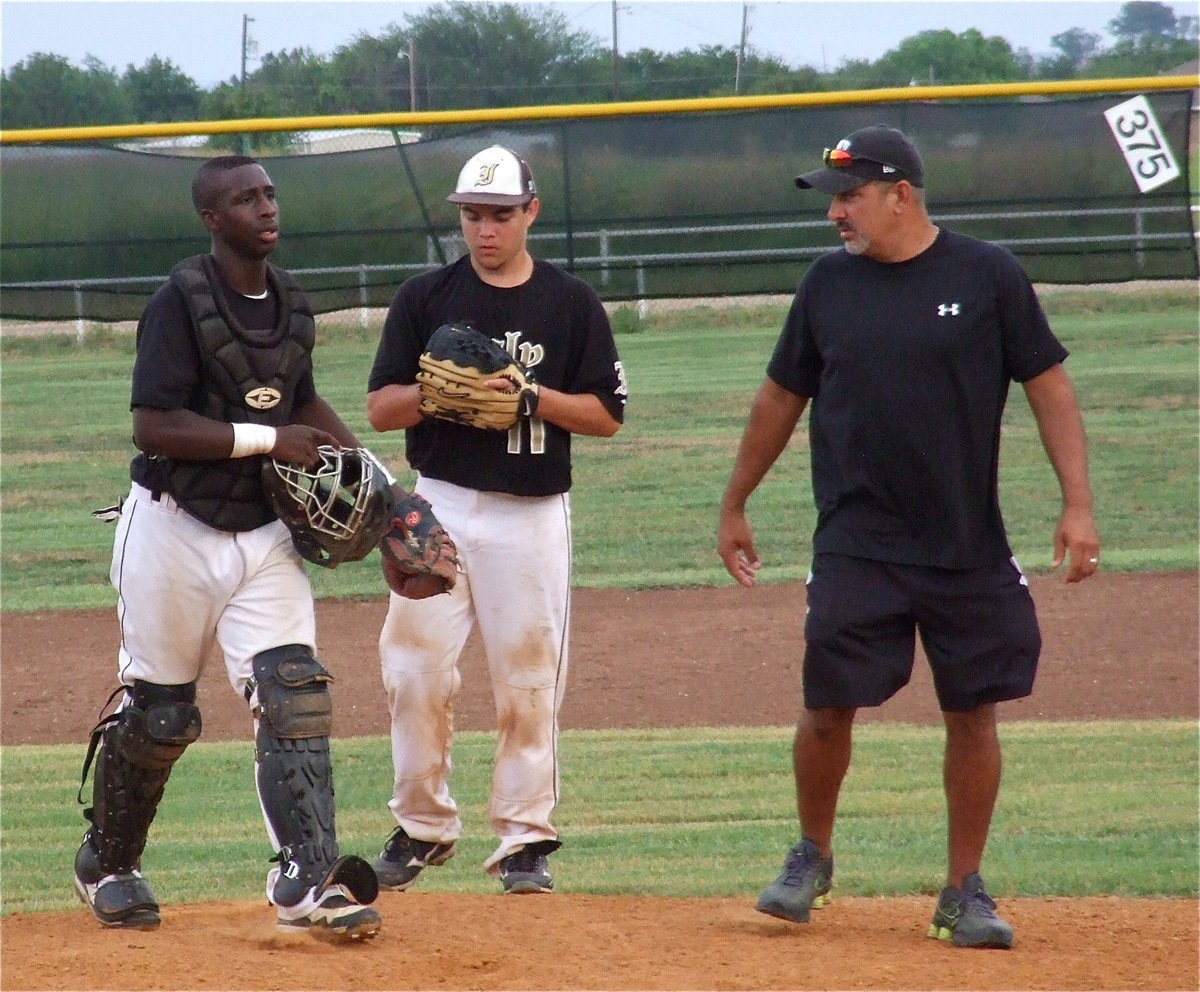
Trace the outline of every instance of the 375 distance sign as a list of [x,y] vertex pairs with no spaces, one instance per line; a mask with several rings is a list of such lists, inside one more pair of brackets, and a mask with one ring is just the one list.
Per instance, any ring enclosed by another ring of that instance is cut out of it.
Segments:
[[1180,170],[1151,106],[1144,95],[1139,95],[1106,110],[1104,115],[1115,137],[1141,193],[1147,193],[1180,176]]

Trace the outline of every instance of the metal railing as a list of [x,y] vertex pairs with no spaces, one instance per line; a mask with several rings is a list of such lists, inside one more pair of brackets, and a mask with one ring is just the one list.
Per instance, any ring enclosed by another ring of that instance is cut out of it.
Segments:
[[[634,270],[638,311],[644,316],[646,309],[646,268],[673,264],[714,264],[733,261],[786,262],[816,257],[833,249],[833,245],[752,249],[721,249],[676,251],[614,252],[613,241],[644,238],[681,238],[691,243],[708,235],[828,229],[829,222],[823,219],[737,224],[604,228],[571,232],[572,245],[593,240],[597,246],[593,254],[546,258],[547,262],[600,273],[601,286],[609,286],[613,269]],[[1147,216],[1175,212],[1179,209],[1168,205],[1133,208],[1105,208],[1070,210],[1044,210],[933,214],[934,223],[975,223],[1000,220],[1037,221],[1129,216],[1132,229],[1127,233],[1089,236],[1070,233],[1038,237],[988,239],[1011,249],[1035,246],[1094,244],[1129,245],[1136,254],[1138,266],[1144,265],[1144,250],[1153,243],[1180,239],[1181,232],[1155,233],[1146,231]],[[288,270],[302,282],[305,275],[357,275],[360,326],[367,327],[369,307],[369,275],[381,273],[414,274],[434,268],[465,253],[465,245],[457,231],[427,235],[425,262],[298,268]],[[0,283],[0,289],[73,289],[77,338],[83,340],[88,322],[84,315],[83,292],[86,288],[113,286],[161,286],[167,275]],[[530,241],[562,241],[568,236],[562,232],[542,231],[529,233]],[[1190,207],[1193,216],[1200,215],[1200,205]]]

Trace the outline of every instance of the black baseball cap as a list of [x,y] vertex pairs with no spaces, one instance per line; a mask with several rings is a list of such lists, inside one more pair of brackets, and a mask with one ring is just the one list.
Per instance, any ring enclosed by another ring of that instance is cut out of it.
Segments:
[[899,130],[883,125],[876,125],[857,130],[839,141],[834,148],[826,148],[823,155],[824,167],[796,177],[795,182],[799,188],[814,188],[833,196],[873,181],[894,182],[906,180],[916,187],[924,188],[924,172],[921,157],[913,143]]

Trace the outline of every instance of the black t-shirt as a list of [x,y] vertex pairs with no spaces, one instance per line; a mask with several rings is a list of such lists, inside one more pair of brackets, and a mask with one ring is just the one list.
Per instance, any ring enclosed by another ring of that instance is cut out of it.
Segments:
[[[482,282],[465,256],[445,267],[413,277],[400,286],[391,303],[368,382],[369,392],[390,384],[413,384],[427,340],[442,323],[467,323],[498,341],[532,371],[536,382],[556,390],[574,394],[594,393],[617,420],[622,420],[627,389],[608,318],[598,297],[588,284],[545,261],[535,260],[531,278],[516,288],[498,288]],[[538,418],[521,418],[511,431],[488,431],[428,417],[406,431],[406,453],[410,466],[423,475],[473,489],[527,496],[543,496],[569,491],[571,484],[571,433]]]
[[931,247],[906,263],[886,264],[840,250],[819,258],[803,277],[767,371],[779,386],[810,399],[812,481],[818,514],[813,550],[909,564],[967,570],[1011,556],[998,503],[998,468],[1001,419],[1011,381],[1025,382],[1068,356],[1051,331],[1028,277],[1008,250],[942,229]]
[[[198,411],[204,408],[205,387],[202,380],[203,368],[190,314],[182,292],[173,282],[167,282],[153,295],[140,318],[136,334],[136,355],[132,379],[131,408],[142,406],[165,410],[184,409]],[[279,321],[279,300],[269,285],[267,297],[261,300],[251,299],[233,290],[218,273],[218,289],[230,310],[246,332],[273,332]],[[139,453],[131,462],[131,480],[156,491],[166,488],[164,462]],[[317,396],[311,370],[299,381],[293,406],[303,406]]]

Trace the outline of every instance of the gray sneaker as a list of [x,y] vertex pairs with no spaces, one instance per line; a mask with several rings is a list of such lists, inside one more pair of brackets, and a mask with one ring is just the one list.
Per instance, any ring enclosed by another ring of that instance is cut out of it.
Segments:
[[393,891],[404,891],[413,883],[424,868],[440,866],[456,854],[456,842],[436,843],[417,840],[409,837],[402,827],[397,826],[389,837],[380,855],[373,864],[381,888]]
[[803,839],[789,850],[779,876],[762,891],[755,907],[757,911],[792,922],[808,923],[811,909],[824,907],[830,902],[834,864],[833,857],[822,858],[816,844],[807,839]]
[[548,868],[548,855],[561,847],[561,842],[546,840],[532,843],[501,860],[499,866],[499,874],[505,894],[526,894],[549,893],[553,891],[553,880]]
[[84,839],[75,857],[74,885],[79,898],[85,903],[99,922],[107,927],[148,931],[157,929],[161,922],[159,906],[148,883],[139,870],[126,873],[104,875],[92,846],[89,833]]
[[928,932],[930,938],[952,942],[956,945],[975,948],[1011,948],[1013,940],[1013,928],[996,914],[996,904],[986,892],[983,881],[978,873],[972,873],[964,879],[962,889],[947,887],[941,891]]

